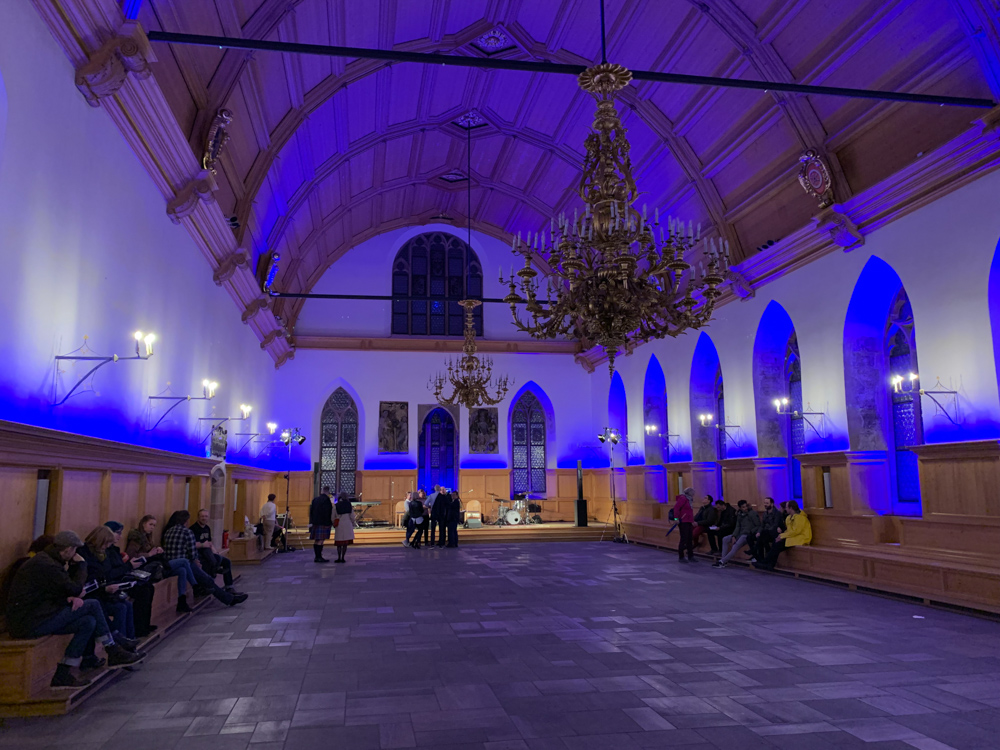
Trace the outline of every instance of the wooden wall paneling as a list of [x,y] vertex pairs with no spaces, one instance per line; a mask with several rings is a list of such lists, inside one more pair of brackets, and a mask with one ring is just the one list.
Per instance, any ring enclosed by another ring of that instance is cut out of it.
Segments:
[[34,516],[38,482],[38,473],[36,469],[26,467],[0,466],[0,485],[3,495],[3,523],[0,523],[0,578],[12,562],[25,554],[33,536]]
[[806,511],[813,530],[813,544],[820,546],[850,547],[871,546],[879,541],[876,531],[878,517],[870,516],[850,515],[830,509],[811,509]]
[[231,512],[225,515],[225,529],[230,531],[230,536],[234,536],[245,529],[245,518],[249,516],[252,525],[256,519],[250,516],[247,494],[250,482],[246,480],[234,480],[235,488],[235,500]]
[[844,451],[819,453],[801,454],[795,456],[800,462],[802,470],[803,496],[803,507],[807,510],[825,508],[825,502],[823,480],[823,467],[829,467],[831,476],[831,510],[845,515],[853,505],[850,495],[850,484],[847,455]]
[[629,466],[623,470],[622,482],[616,484],[616,492],[623,483],[623,494],[619,494],[617,498],[621,499],[641,501],[647,499],[646,480],[647,472],[650,467],[643,465]]
[[577,495],[577,478],[575,469],[557,469],[549,472],[555,479],[555,488],[554,497],[560,499],[576,499]]
[[145,500],[145,506],[139,518],[147,514],[154,515],[157,519],[158,523],[162,525],[167,517],[168,499],[173,491],[173,476],[153,474],[146,477]]
[[920,554],[928,550],[942,550],[963,555],[973,555],[982,557],[1000,564],[1000,519],[969,519],[957,517],[950,521],[935,516],[931,518],[898,518],[894,519],[900,530],[899,542],[904,549],[913,550],[914,554]]
[[723,496],[725,500],[735,507],[739,500],[746,500],[755,507],[760,507],[761,503],[757,482],[754,459],[728,459],[721,462],[723,482]]
[[[239,480],[231,478],[227,472],[227,477],[225,481],[225,490],[222,517],[224,531],[232,531],[233,527],[232,523],[235,515],[236,506],[239,501],[242,488],[240,485]],[[214,541],[217,546],[221,546],[221,538]],[[239,527],[242,529],[242,522]]]
[[673,496],[668,493],[667,477],[667,473],[665,469],[662,465],[649,465],[645,466],[644,485],[643,490],[645,499],[658,503],[665,503]]
[[914,451],[919,456],[922,510],[925,517],[934,515],[984,517],[1000,518],[1000,446],[1000,441],[990,440],[965,443],[949,443],[917,446]]
[[101,483],[99,504],[98,519],[109,519],[111,511],[112,477],[112,472],[109,470],[104,470],[101,474]]
[[50,481],[44,532],[48,535],[53,535],[61,530],[60,526],[62,513],[62,503],[65,472],[62,468],[56,468],[50,471]]
[[111,476],[109,505],[107,509],[99,518],[99,524],[112,519],[121,523],[128,529],[135,526],[139,518],[137,514],[141,484],[141,475],[133,473],[112,472]]
[[61,491],[60,516],[56,521],[55,531],[66,529],[75,531],[82,538],[101,523],[100,512],[102,485],[102,472],[72,469],[63,471]]

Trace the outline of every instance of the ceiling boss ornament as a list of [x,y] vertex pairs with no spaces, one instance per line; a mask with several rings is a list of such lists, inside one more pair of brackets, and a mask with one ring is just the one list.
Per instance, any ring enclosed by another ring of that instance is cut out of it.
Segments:
[[[594,97],[598,105],[591,132],[586,139],[584,164],[578,192],[585,206],[583,216],[562,214],[552,220],[550,231],[515,237],[511,250],[524,257],[524,267],[499,281],[510,289],[504,301],[509,303],[516,328],[540,339],[569,335],[588,347],[597,344],[605,350],[613,374],[616,356],[642,342],[677,335],[709,323],[728,267],[728,244],[713,240],[702,243],[703,262],[698,269],[684,258],[701,242],[701,228],[669,218],[661,226],[658,208],[650,221],[644,204],[641,213],[632,206],[640,195],[632,173],[629,142],[615,105],[615,94],[631,82],[631,72],[621,65],[604,62],[586,70],[577,77],[580,87]],[[545,300],[541,299],[541,283],[531,261],[535,254],[548,264]],[[523,303],[531,322],[522,321],[516,306]]]
[[[432,391],[438,403],[444,405],[463,405],[469,409],[481,406],[495,405],[504,399],[510,383],[507,376],[499,376],[494,380],[492,374],[492,360],[488,357],[478,357],[477,352],[473,314],[474,309],[482,303],[478,300],[467,299],[458,303],[465,309],[465,318],[463,356],[456,362],[449,360],[447,364],[447,376],[440,374],[431,377],[427,388]],[[445,397],[444,390],[450,383],[452,390],[451,396]]]

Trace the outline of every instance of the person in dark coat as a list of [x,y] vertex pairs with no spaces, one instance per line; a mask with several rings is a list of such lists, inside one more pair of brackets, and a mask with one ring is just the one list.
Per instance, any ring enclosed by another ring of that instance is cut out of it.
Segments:
[[693,542],[694,546],[698,545],[702,534],[707,534],[709,540],[711,552],[716,553],[718,549],[715,538],[709,532],[712,527],[717,525],[718,519],[718,514],[714,506],[714,500],[711,495],[706,494],[703,499],[703,504],[697,512],[694,518],[693,537]]
[[[152,606],[155,590],[152,582],[137,582],[128,592],[129,598],[133,601],[134,619],[134,637],[141,638],[148,637],[157,627],[151,624]],[[127,576],[128,572],[141,567],[141,562],[134,561],[129,555],[122,552],[121,547],[122,534],[125,525],[113,520],[103,524],[114,533],[114,543],[106,549],[106,555],[112,562],[112,566],[121,570],[127,569],[123,579]]]
[[408,504],[410,519],[410,523],[415,531],[409,548],[419,549],[427,523],[427,510],[420,499],[411,499]]
[[452,494],[442,490],[438,494],[436,499],[430,509],[429,517],[430,521],[429,528],[429,538],[428,542],[429,546],[435,546],[435,530],[437,530],[437,537],[436,546],[442,548],[446,546],[446,536],[447,520],[452,499]]
[[124,666],[141,660],[144,656],[128,651],[115,643],[100,604],[95,601],[84,601],[81,597],[86,576],[86,564],[76,549],[84,544],[73,531],[62,531],[54,536],[53,543],[23,563],[12,581],[5,615],[8,633],[15,639],[37,638],[53,634],[73,635],[50,683],[52,688],[79,688],[89,684],[89,680],[74,675],[70,668],[77,667],[85,669],[100,666],[102,662],[94,652],[95,641],[103,644],[110,667]]
[[448,500],[444,521],[447,534],[447,542],[445,546],[451,548],[458,548],[458,542],[457,530],[461,513],[461,505],[460,496],[454,492],[447,496]]
[[312,540],[316,563],[325,563],[330,561],[321,555],[322,553],[324,542],[330,538],[333,522],[333,504],[331,500],[331,487],[324,487],[322,493],[311,501],[309,515],[309,535]]
[[715,501],[715,506],[718,517],[715,527],[709,529],[709,537],[713,552],[721,554],[722,544],[722,539],[726,536],[731,535],[736,525],[736,510],[729,503],[720,499]]
[[674,520],[677,524],[680,537],[678,547],[679,562],[685,562],[685,551],[688,561],[694,561],[692,531],[694,516],[691,504],[694,494],[693,488],[686,488],[682,494],[676,496],[674,506],[671,510]]
[[133,602],[123,591],[119,592],[118,587],[133,568],[118,558],[108,555],[108,549],[114,544],[114,534],[107,526],[99,526],[89,533],[78,551],[86,565],[86,575],[85,584],[93,586],[94,590],[86,594],[86,599],[99,602],[112,628],[112,635],[116,642],[131,650],[135,648],[134,607]]
[[758,532],[752,548],[753,561],[763,560],[769,551],[771,546],[781,532],[783,520],[781,512],[775,507],[773,498],[767,496],[764,500],[764,508],[761,518],[762,527]]

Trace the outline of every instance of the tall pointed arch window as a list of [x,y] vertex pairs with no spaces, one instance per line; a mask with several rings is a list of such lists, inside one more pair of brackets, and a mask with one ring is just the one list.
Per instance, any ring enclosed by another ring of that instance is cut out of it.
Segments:
[[801,363],[796,335],[793,331],[787,343],[784,369],[789,401],[790,420],[788,442],[789,465],[792,499],[802,500],[802,485],[801,464],[794,456],[806,452],[801,371]]
[[352,397],[342,387],[336,389],[324,406],[321,425],[320,474],[320,487],[332,487],[335,493],[343,492],[349,495],[354,495],[356,490],[356,480],[358,437],[358,410]]
[[[725,402],[723,378],[721,368],[717,372],[715,384],[715,389],[714,400],[716,411],[717,424],[723,427],[727,424],[725,412]],[[727,438],[725,429],[716,429],[716,449],[717,459],[721,461],[727,458]]]
[[[463,336],[464,310],[458,303],[461,299],[481,299],[483,295],[482,267],[476,254],[468,244],[455,236],[444,232],[429,232],[410,239],[397,253],[392,269],[392,335]],[[483,336],[483,309],[480,305],[474,312],[474,322],[477,335]]]
[[[917,455],[911,450],[912,446],[919,445],[923,442],[922,418],[919,395],[914,384],[914,390],[909,392],[897,392],[889,386],[891,433],[895,455],[895,471],[898,502],[902,504],[920,503],[919,469]],[[884,346],[889,372],[889,382],[897,376],[902,378],[904,383],[911,384],[911,375],[918,373],[912,309],[905,291],[902,287],[893,301],[886,327]]]
[[512,411],[511,418],[512,460],[512,493],[542,493],[546,491],[546,432],[545,415],[539,399],[530,391],[526,391],[518,400]]

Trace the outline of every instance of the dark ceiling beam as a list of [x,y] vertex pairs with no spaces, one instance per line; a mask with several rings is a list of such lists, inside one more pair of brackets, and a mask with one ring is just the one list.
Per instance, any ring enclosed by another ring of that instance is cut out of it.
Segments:
[[[586,66],[507,59],[480,58],[432,53],[424,53],[296,43],[155,31],[149,31],[149,41],[188,45],[350,58],[375,59],[397,62],[561,74],[578,76]],[[837,87],[796,84],[788,82],[763,81],[642,71],[632,71],[633,79],[663,83],[758,90],[769,92],[778,91],[810,95],[816,95],[990,109],[997,105],[990,99],[946,96]]]

